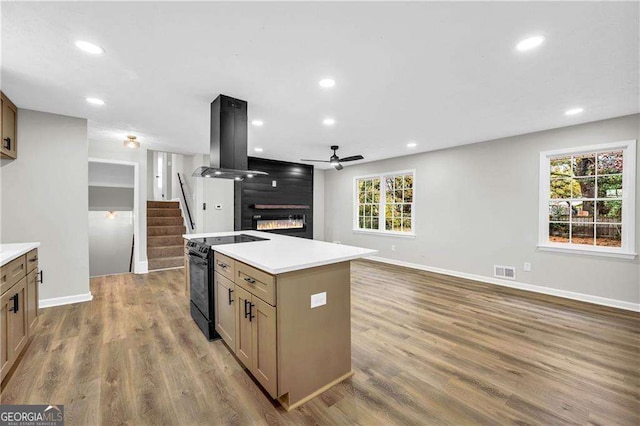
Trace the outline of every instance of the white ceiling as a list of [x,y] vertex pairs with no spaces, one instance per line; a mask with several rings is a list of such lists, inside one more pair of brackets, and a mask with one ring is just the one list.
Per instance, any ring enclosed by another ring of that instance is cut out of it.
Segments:
[[[120,148],[125,135],[132,132],[149,148],[185,153],[206,153],[209,145],[209,104],[220,92],[249,102],[249,119],[263,119],[263,128],[249,127],[250,155],[255,147],[264,147],[263,157],[294,161],[304,158],[327,158],[330,144],[341,145],[340,156],[362,154],[369,161],[639,112],[639,2],[485,3],[52,3],[2,2],[2,88],[19,107],[89,118],[89,139],[109,141]],[[514,47],[518,41],[532,34],[543,34],[547,41],[535,51],[517,52]],[[73,44],[78,39],[96,42],[107,51],[99,58],[79,51]],[[338,83],[332,91],[319,88],[318,81],[324,76],[334,77]],[[85,103],[85,96],[101,97],[107,104],[99,108]],[[573,106],[583,107],[586,112],[569,118],[562,113]],[[329,129],[320,122],[327,116],[336,118],[336,125]],[[413,151],[405,146],[411,139],[419,144]]]

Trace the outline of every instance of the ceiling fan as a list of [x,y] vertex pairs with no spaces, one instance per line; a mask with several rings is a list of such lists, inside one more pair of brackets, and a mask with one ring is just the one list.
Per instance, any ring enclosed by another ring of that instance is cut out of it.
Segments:
[[343,158],[338,157],[336,152],[340,147],[334,145],[329,148],[334,151],[329,160],[322,160],[302,159],[299,161],[310,162],[322,162],[329,163],[333,166],[338,170],[343,170],[342,162],[347,162],[361,160],[365,158],[361,155],[357,155]]

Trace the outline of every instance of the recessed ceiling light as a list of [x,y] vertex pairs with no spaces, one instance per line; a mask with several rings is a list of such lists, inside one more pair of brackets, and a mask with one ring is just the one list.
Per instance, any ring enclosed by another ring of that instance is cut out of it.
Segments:
[[565,110],[565,115],[576,115],[581,113],[585,110],[583,108],[577,107],[578,108],[573,108],[566,111]]
[[95,105],[103,105],[106,103],[102,100],[97,98],[90,97],[87,97],[86,100],[89,103]]
[[534,36],[525,39],[519,42],[516,47],[518,51],[526,51],[535,48],[539,46],[544,42],[545,38],[542,36]]
[[418,145],[417,144],[416,142],[409,142],[408,144],[407,142],[407,147],[410,148],[414,148]]
[[335,86],[335,80],[331,78],[325,78],[319,81],[319,85],[323,88],[331,88]]
[[264,122],[261,120],[252,120],[251,123],[252,125],[257,126],[263,126]]
[[326,118],[323,120],[323,124],[329,126],[334,125],[335,123],[335,119],[331,118]]
[[99,55],[104,53],[104,49],[101,47],[95,44],[85,41],[80,40],[75,42],[76,47],[77,47],[87,53],[95,55]]
[[263,148],[256,147],[255,149],[254,147],[254,151],[257,152],[263,152]]

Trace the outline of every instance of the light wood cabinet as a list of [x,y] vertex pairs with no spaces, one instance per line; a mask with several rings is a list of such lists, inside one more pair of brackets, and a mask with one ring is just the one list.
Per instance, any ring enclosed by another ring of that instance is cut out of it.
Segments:
[[276,319],[276,308],[270,305],[236,284],[235,290],[236,294],[235,320],[236,337],[235,354],[273,398],[277,398]]
[[249,305],[252,295],[241,287],[236,286],[235,307],[235,324],[236,336],[235,353],[238,358],[246,367],[250,369],[252,358],[252,350],[251,323],[248,319],[249,309]]
[[26,280],[26,311],[29,334],[33,334],[36,325],[38,320],[38,308],[39,292],[38,271],[37,267],[28,273]]
[[39,273],[37,248],[0,267],[0,274],[2,278],[1,285],[2,292],[0,296],[0,380],[3,381],[20,356],[30,338],[35,332],[38,318],[39,294]]
[[0,92],[1,103],[0,114],[1,146],[0,154],[2,159],[17,159],[17,123],[18,111],[16,106],[4,94]]
[[26,344],[28,336],[28,330],[26,306],[26,276],[15,285],[1,297],[3,328],[2,344],[7,349],[3,349],[2,372],[2,380],[8,372]]
[[217,272],[215,272],[215,282],[214,297],[216,305],[215,314],[215,327],[217,331],[230,348],[235,349],[236,332],[235,325],[235,284]]
[[256,378],[272,397],[277,398],[277,369],[276,346],[276,308],[268,304],[257,297],[252,296],[250,309],[252,328],[252,360],[250,370]]

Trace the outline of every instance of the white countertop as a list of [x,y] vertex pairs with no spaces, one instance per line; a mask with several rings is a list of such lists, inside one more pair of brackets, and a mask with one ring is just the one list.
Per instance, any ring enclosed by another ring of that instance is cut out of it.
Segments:
[[40,247],[40,242],[31,242],[29,243],[0,244],[0,266],[3,266],[7,263],[30,251],[35,248]]
[[351,260],[367,256],[375,255],[378,251],[368,249],[307,239],[257,231],[235,231],[233,232],[226,232],[199,234],[186,234],[182,236],[186,239],[225,236],[243,234],[251,235],[268,239],[268,241],[261,241],[219,245],[213,246],[213,250],[250,265],[274,275],[278,274]]

